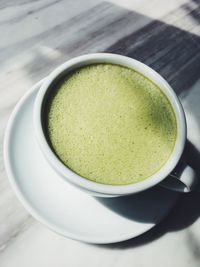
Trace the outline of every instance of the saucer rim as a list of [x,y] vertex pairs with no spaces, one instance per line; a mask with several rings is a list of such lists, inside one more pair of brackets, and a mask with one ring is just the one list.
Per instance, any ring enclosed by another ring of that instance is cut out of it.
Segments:
[[7,176],[10,184],[17,197],[24,207],[34,218],[45,226],[49,229],[58,234],[71,239],[80,241],[85,243],[96,244],[109,244],[116,243],[132,239],[141,235],[147,232],[155,226],[166,217],[174,206],[176,202],[178,197],[173,201],[172,205],[162,217],[160,217],[158,221],[153,223],[145,223],[145,229],[138,230],[137,234],[131,232],[127,234],[111,238],[109,237],[108,239],[99,237],[95,238],[85,235],[81,234],[74,234],[67,230],[62,227],[59,227],[45,219],[45,217],[31,205],[32,203],[26,199],[19,185],[16,181],[15,175],[13,171],[12,165],[12,161],[10,158],[10,153],[9,153],[11,145],[12,129],[18,114],[25,103],[32,94],[39,89],[43,82],[44,82],[45,78],[44,78],[32,86],[31,89],[26,92],[18,102],[14,108],[9,118],[5,131],[4,135],[3,152],[4,164]]

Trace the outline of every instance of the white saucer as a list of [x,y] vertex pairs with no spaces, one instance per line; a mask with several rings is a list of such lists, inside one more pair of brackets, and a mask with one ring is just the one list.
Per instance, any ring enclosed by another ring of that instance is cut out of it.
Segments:
[[5,165],[12,187],[26,209],[38,220],[54,231],[67,237],[74,239],[92,243],[110,243],[122,241],[135,237],[149,230],[164,218],[169,212],[175,203],[179,194],[156,186],[152,189],[136,195],[127,197],[103,199],[90,196],[69,184],[56,174],[46,161],[41,152],[35,139],[32,118],[32,114],[33,106],[36,94],[42,82],[41,80],[23,97],[14,110],[9,121],[5,137],[4,149]]

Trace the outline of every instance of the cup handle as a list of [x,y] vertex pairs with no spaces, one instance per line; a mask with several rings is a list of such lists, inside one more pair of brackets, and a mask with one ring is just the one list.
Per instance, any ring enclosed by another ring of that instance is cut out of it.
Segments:
[[161,186],[175,191],[187,193],[192,191],[196,188],[199,183],[199,178],[193,168],[188,165],[186,161],[182,159],[175,168],[169,176],[160,183]]

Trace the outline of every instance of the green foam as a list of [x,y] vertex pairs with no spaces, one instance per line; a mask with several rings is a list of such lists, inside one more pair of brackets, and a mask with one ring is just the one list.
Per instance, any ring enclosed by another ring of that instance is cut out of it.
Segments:
[[99,183],[117,185],[122,185],[134,183],[144,180],[157,172],[166,162],[172,153],[175,143],[177,132],[177,127],[175,115],[171,106],[167,98],[155,84],[139,73],[131,69],[121,66],[109,64],[96,64],[81,68],[68,75],[58,88],[55,88],[55,94],[50,100],[48,116],[48,134],[53,149],[63,163],[79,175],[88,179]]

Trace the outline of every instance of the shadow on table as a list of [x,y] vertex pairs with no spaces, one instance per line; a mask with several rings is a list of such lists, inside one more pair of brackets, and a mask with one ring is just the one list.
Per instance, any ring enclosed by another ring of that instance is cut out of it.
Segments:
[[[108,2],[102,2],[71,18],[66,17],[62,23],[53,25],[50,29],[26,39],[11,46],[7,46],[4,50],[0,51],[0,55],[12,55],[17,53],[21,53],[26,49],[30,49],[30,46],[34,47],[32,60],[25,65],[23,70],[30,79],[34,75],[46,75],[54,68],[61,63],[70,58],[82,54],[96,52],[110,52],[125,55],[141,61],[150,66],[164,76],[178,94],[188,92],[193,84],[199,79],[200,59],[200,37],[196,34],[189,32],[193,30],[197,32],[200,19],[199,4],[197,0],[192,0],[174,10],[161,19],[167,22],[158,21],[139,13]],[[183,26],[187,31],[173,25]]]
[[[130,34],[122,38],[108,48],[107,48],[106,52],[116,53],[131,57],[140,61],[150,66],[163,76],[170,84],[176,92],[178,94],[187,94],[191,88],[191,87],[200,77],[199,73],[200,65],[200,37],[197,35],[186,31],[158,20],[154,20],[145,26],[137,31]],[[175,16],[178,19],[174,22],[191,30],[198,28],[200,24],[200,18],[199,5],[195,8],[190,5],[191,2],[186,3],[188,4],[183,5],[165,17],[164,19],[169,22],[173,21]],[[180,17],[180,10],[189,9],[188,14]],[[195,13],[195,19],[193,27],[190,27],[190,17],[194,18]],[[200,35],[200,32],[195,31]]]
[[[200,22],[200,1],[198,0],[192,0],[182,6],[185,11],[189,13],[192,18],[197,21],[198,25]],[[195,4],[195,8],[194,10],[194,6]]]
[[[124,249],[130,247],[140,246],[141,245],[146,244],[160,237],[168,232],[181,230],[194,223],[197,218],[200,217],[200,184],[196,190],[196,191],[186,194],[181,194],[180,197],[172,210],[166,218],[159,224],[151,230],[144,234],[135,238],[126,241],[113,244],[99,245],[97,246],[103,246],[109,248],[117,248]],[[134,205],[140,202],[140,198],[138,193],[138,199],[134,196],[130,196],[124,200],[119,198],[115,200],[105,199],[101,199],[100,202],[107,207],[117,213],[124,217],[138,221],[149,222],[154,219],[151,215],[152,208],[152,204],[151,200],[146,202],[147,207],[142,211],[138,212],[134,212]],[[188,162],[196,171],[200,177],[200,154],[190,142],[188,141],[186,145],[185,152],[188,158]],[[160,189],[162,194],[166,189]],[[145,191],[141,196],[145,195]],[[162,198],[158,200],[162,201]]]

